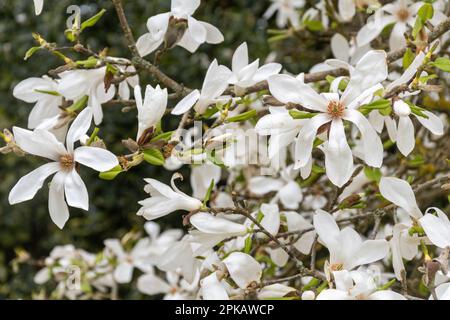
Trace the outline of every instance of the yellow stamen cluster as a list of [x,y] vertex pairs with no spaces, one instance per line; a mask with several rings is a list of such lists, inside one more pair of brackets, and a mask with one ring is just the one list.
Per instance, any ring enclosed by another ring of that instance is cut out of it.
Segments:
[[69,171],[73,169],[75,165],[74,157],[68,154],[67,155],[63,155],[59,157],[60,164],[61,166],[64,171]]
[[337,101],[331,101],[328,105],[327,109],[327,113],[334,119],[337,119],[342,117],[344,113],[345,109],[344,105],[341,103]]

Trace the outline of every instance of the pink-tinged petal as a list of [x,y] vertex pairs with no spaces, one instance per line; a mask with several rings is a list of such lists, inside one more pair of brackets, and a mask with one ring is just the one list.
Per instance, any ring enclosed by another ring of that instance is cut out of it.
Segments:
[[246,41],[237,48],[233,56],[232,61],[232,72],[237,73],[249,64],[248,49]]
[[400,116],[399,119],[397,134],[397,141],[396,143],[399,150],[405,157],[409,155],[413,150],[415,146],[415,141],[414,126],[409,116]]
[[57,140],[57,138],[51,133],[47,131],[43,130],[37,129],[33,131],[26,130],[18,127],[13,127],[13,132],[15,140],[18,146],[24,151],[31,154],[53,160],[58,161],[60,156],[67,153],[67,152],[63,144]]
[[314,141],[317,134],[317,130],[324,124],[330,121],[330,118],[324,114],[320,114],[315,116],[307,121],[299,132],[295,147],[295,169],[303,167],[307,164],[311,157],[311,153],[313,148]]
[[48,204],[50,216],[53,222],[61,229],[62,229],[69,218],[69,210],[64,198],[64,182],[66,174],[62,172],[58,172],[54,177],[50,184]]
[[409,183],[401,179],[393,177],[382,177],[379,184],[379,189],[382,196],[386,199],[398,206],[402,208],[406,211],[413,217],[417,219],[421,218],[423,215],[419,208],[418,208],[414,193]]
[[377,168],[381,167],[383,160],[383,155],[384,151],[382,142],[376,131],[373,128],[370,123],[359,111],[353,110],[346,110],[344,115],[344,119],[350,121],[355,124],[358,128],[361,134],[361,138],[363,143],[364,151],[365,162],[369,165]]
[[20,179],[10,192],[8,200],[11,205],[26,201],[32,199],[35,195],[39,189],[41,189],[45,180],[51,175],[55,173],[60,170],[60,164],[57,162],[52,162],[43,165],[24,176]]
[[67,174],[64,182],[65,194],[67,202],[69,206],[79,208],[88,211],[89,207],[89,198],[87,189],[84,183],[79,175],[76,171],[77,170],[73,170]]
[[118,165],[119,165],[117,158],[114,154],[107,150],[95,147],[78,147],[74,152],[74,160],[79,163],[89,167],[97,171],[102,172],[108,171]]
[[91,108],[87,107],[82,111],[80,113],[73,122],[67,134],[66,146],[70,155],[73,151],[74,147],[74,143],[86,134],[89,129],[91,125],[93,116]]
[[331,182],[338,187],[342,187],[350,178],[354,169],[352,152],[347,142],[343,124],[339,118],[338,120],[333,120],[331,126],[329,134],[329,140],[324,144],[323,149],[325,156],[325,161],[326,173]]
[[194,90],[180,101],[175,107],[172,111],[171,114],[176,115],[180,115],[185,113],[191,109],[198,100],[200,96],[200,92],[198,90]]

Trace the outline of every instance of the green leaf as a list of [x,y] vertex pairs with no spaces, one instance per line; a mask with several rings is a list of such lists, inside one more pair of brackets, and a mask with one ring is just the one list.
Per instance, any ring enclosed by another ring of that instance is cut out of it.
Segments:
[[363,105],[361,108],[365,109],[372,110],[378,109],[379,110],[388,108],[392,106],[391,100],[387,99],[379,99],[367,105]]
[[150,164],[157,166],[161,166],[164,165],[165,161],[165,159],[163,155],[160,150],[152,148],[153,149],[150,149],[144,150],[143,154],[144,156],[144,160]]
[[431,64],[441,70],[446,72],[450,72],[450,59],[442,57],[441,57],[439,58],[438,58],[433,62]]
[[245,240],[244,253],[249,254],[251,250],[252,246],[252,237],[250,236],[248,236]]
[[35,92],[40,93],[56,96],[61,96],[58,92],[54,91],[45,90],[35,89],[34,90]]
[[65,34],[66,39],[70,41],[71,42],[75,42],[77,37],[75,32],[73,30],[67,29],[69,30],[65,30],[64,34]]
[[290,115],[293,119],[308,119],[313,117],[317,115],[319,113],[312,113],[308,112],[300,111],[296,109],[292,109],[288,111]]
[[322,31],[324,28],[321,21],[317,20],[308,20],[304,21],[304,23],[305,27],[311,31]]
[[389,116],[392,112],[392,108],[390,105],[388,108],[382,109],[379,110],[379,113],[384,116]]
[[101,172],[99,175],[100,178],[104,180],[112,180],[116,178],[119,174],[123,172],[123,170],[121,166],[119,165],[110,170],[105,172]]
[[89,96],[85,95],[70,106],[71,107],[66,108],[66,111],[70,113],[73,112],[75,112],[82,109],[86,106],[88,102]]
[[325,173],[325,169],[315,164],[313,164],[312,168],[312,172],[318,174],[320,174]]
[[422,19],[423,22],[425,22],[428,20],[432,19],[432,18],[434,14],[434,9],[431,3],[424,3],[421,8],[420,7],[417,13],[417,16]]
[[161,141],[159,140],[169,141],[174,132],[175,131],[169,131],[160,134],[154,137],[150,140],[150,142]]
[[242,122],[250,119],[256,116],[257,115],[257,111],[255,109],[251,109],[253,110],[250,110],[241,114],[231,117],[226,119],[226,122]]
[[104,14],[106,11],[107,10],[103,9],[95,15],[90,18],[82,23],[81,26],[80,30],[82,31],[86,28],[88,28],[94,26]]
[[214,179],[212,179],[209,186],[204,198],[203,203],[203,205],[207,206],[206,205],[210,199],[211,195],[212,192],[215,185],[215,183]]
[[27,60],[35,53],[42,48],[40,47],[30,47],[32,48],[28,49],[25,55],[24,59],[25,61]]
[[415,56],[411,49],[409,48],[408,48],[405,53],[403,57],[402,64],[403,70],[406,70],[411,64],[415,58]]
[[208,119],[210,118],[220,110],[216,107],[218,106],[212,106],[211,108],[210,106],[202,116],[204,119]]
[[222,168],[227,168],[223,162],[218,158],[217,157],[215,153],[216,150],[211,150],[207,149],[206,152],[208,160],[209,160],[214,164]]
[[98,59],[92,56],[85,60],[82,60],[76,61],[76,64],[85,68],[92,68],[96,67],[99,61]]
[[364,172],[367,178],[370,180],[378,183],[380,180],[382,176],[380,169],[376,168],[369,167],[365,167],[364,170]]

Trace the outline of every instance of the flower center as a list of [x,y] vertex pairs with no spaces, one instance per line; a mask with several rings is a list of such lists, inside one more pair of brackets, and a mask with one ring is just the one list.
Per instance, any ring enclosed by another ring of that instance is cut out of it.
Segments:
[[410,12],[405,8],[400,8],[396,13],[397,18],[402,22],[406,22],[410,16]]
[[337,101],[331,101],[328,105],[327,109],[327,113],[334,119],[340,118],[343,116],[345,108],[343,104]]
[[72,155],[67,154],[65,155],[60,156],[59,160],[61,166],[64,171],[69,171],[73,169],[75,165],[75,163],[74,159]]

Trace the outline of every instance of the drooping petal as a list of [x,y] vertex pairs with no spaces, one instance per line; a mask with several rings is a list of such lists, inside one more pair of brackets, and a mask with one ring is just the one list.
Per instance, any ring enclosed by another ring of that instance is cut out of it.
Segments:
[[71,172],[67,174],[64,182],[65,194],[67,202],[69,206],[79,208],[88,211],[89,207],[89,198],[87,189],[83,181],[79,175],[75,170],[71,170]]
[[200,92],[198,90],[194,90],[180,101],[175,107],[172,111],[171,114],[175,115],[179,115],[183,114],[192,108],[192,107],[198,100],[200,96]]
[[74,152],[74,160],[79,163],[89,167],[97,171],[102,172],[108,171],[118,165],[119,165],[117,158],[114,154],[107,150],[95,147],[78,147]]
[[340,245],[339,237],[340,233],[340,230],[333,216],[326,212],[322,210],[317,210],[313,218],[313,224],[315,229],[321,240],[330,251],[335,251]]
[[222,261],[226,266],[230,276],[233,280],[241,289],[245,289],[253,282],[259,283],[262,275],[262,268],[260,264],[251,256],[247,254],[240,252],[232,252],[227,258]]
[[406,211],[413,217],[417,219],[421,218],[423,215],[419,208],[418,208],[414,193],[409,183],[401,179],[393,177],[382,177],[379,184],[380,194],[385,198],[396,205],[402,208]]
[[34,2],[35,9],[35,13],[36,15],[40,15],[42,11],[44,3],[44,0],[33,0]]
[[437,116],[431,112],[429,111],[423,111],[423,112],[428,118],[421,117],[414,114],[419,122],[425,127],[433,134],[435,135],[442,136],[444,133],[444,126],[442,120]]
[[399,119],[397,134],[397,139],[396,143],[399,150],[405,157],[409,155],[413,150],[415,146],[415,141],[414,126],[409,116],[400,116]]
[[205,42],[206,40],[207,35],[207,31],[203,25],[193,17],[188,17],[188,31],[190,35],[196,42],[201,44]]
[[69,218],[69,210],[64,198],[64,187],[65,173],[59,171],[54,177],[50,184],[49,192],[49,196],[48,203],[50,216],[53,222],[61,229],[62,229]]
[[52,174],[60,170],[60,164],[57,162],[52,162],[43,165],[24,176],[19,180],[10,192],[8,200],[11,205],[26,201],[32,199],[40,188],[41,188],[45,180]]
[[361,133],[361,138],[363,143],[364,151],[365,161],[368,165],[379,168],[382,164],[383,158],[383,151],[384,153],[383,145],[380,138],[369,122],[359,111],[353,110],[346,110],[344,114],[344,119],[350,121],[356,125]]
[[247,229],[244,225],[236,223],[220,217],[217,217],[205,212],[200,212],[193,215],[190,219],[190,223],[196,228],[203,233],[216,234],[242,235],[246,233]]

